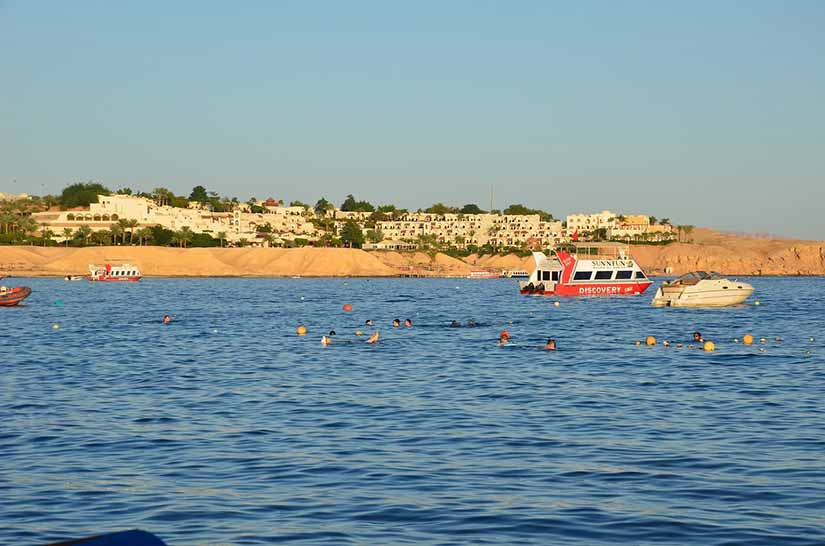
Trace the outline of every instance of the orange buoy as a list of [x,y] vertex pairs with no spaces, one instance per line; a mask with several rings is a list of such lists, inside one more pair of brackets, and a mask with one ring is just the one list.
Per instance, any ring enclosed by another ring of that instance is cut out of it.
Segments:
[[711,352],[715,350],[715,346],[714,342],[710,341],[705,341],[703,347],[704,351],[709,352]]
[[747,334],[743,336],[742,340],[743,344],[747,345],[751,345],[753,343],[754,339],[752,335],[751,334]]
[[649,346],[653,346],[656,345],[656,338],[653,336],[647,336],[646,340],[646,344]]
[[352,311],[352,305],[348,303],[347,303],[343,305],[343,311],[348,312]]
[[307,328],[303,325],[299,325],[296,330],[297,335],[300,336],[305,336],[307,333]]

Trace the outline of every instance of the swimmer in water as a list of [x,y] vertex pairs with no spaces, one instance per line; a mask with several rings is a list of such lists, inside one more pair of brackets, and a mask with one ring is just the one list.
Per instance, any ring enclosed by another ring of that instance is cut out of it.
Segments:
[[703,342],[703,339],[701,333],[697,331],[696,331],[694,332],[693,333],[693,341],[698,343],[699,342]]
[[450,327],[455,328],[457,328],[461,326],[461,324],[459,321],[453,320],[450,325]]
[[326,346],[332,343],[332,341],[331,337],[327,336],[322,336],[321,343],[321,345]]
[[410,319],[405,319],[404,324],[405,327],[408,328],[412,327],[412,323]]
[[505,330],[500,333],[499,339],[498,346],[503,346],[508,344],[510,336],[510,334]]
[[472,319],[470,319],[467,323],[467,327],[476,327],[477,325],[476,321]]
[[365,321],[365,325],[368,326],[373,326],[374,324],[372,319],[368,319]]
[[376,331],[368,338],[367,342],[368,344],[372,344],[376,343],[379,339],[380,335],[378,331]]
[[168,315],[164,315],[163,320],[162,319],[163,324],[169,324],[171,321],[171,317],[167,314]]
[[549,338],[546,343],[545,348],[547,350],[553,351],[556,350],[556,343],[554,339],[553,338]]
[[400,319],[396,319],[398,318],[394,319],[392,323],[393,327],[400,327],[401,324]]
[[336,332],[333,330],[331,330],[328,335],[328,336],[332,336],[336,335]]

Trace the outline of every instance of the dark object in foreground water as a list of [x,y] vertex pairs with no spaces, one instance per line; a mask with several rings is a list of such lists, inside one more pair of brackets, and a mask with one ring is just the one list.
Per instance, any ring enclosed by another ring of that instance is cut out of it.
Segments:
[[147,532],[138,530],[129,530],[84,538],[49,544],[45,546],[143,546],[167,546],[164,542],[157,537]]
[[0,306],[16,306],[31,294],[32,290],[28,287],[22,286],[20,287],[7,288],[5,287],[0,288]]

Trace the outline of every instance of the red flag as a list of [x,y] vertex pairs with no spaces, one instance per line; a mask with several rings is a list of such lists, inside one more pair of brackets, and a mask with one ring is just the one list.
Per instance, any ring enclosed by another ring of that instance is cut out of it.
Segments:
[[572,235],[572,241],[578,241],[578,229],[577,227]]

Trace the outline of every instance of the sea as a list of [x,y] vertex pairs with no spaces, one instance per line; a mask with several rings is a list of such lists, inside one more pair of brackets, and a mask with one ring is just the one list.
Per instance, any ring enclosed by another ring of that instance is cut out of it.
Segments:
[[[718,309],[651,308],[654,286],[644,296],[576,299],[518,295],[515,280],[425,279],[193,279],[147,278],[137,283],[111,284],[46,279],[5,279],[4,284],[32,286],[33,295],[19,308],[0,308],[0,544],[39,544],[134,528],[152,532],[170,545],[346,544],[785,545],[825,545],[825,278],[746,278],[757,290],[746,306]],[[716,343],[712,353],[690,344],[693,330]],[[511,334],[508,346],[496,346],[502,329]],[[410,328],[392,326],[395,318],[413,321]],[[542,350],[549,337],[556,339],[557,351]],[[746,333],[757,338],[751,347],[740,343]],[[319,341],[334,330],[329,347]],[[379,343],[364,342],[376,330]]]

